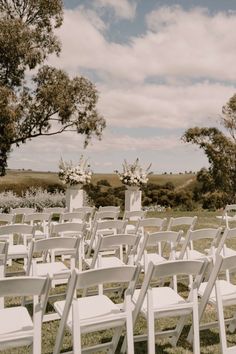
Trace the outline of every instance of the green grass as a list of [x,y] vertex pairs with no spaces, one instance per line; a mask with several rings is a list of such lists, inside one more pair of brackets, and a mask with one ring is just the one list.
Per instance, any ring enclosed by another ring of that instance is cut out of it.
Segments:
[[[215,217],[220,213],[203,211],[191,212],[175,212],[169,211],[164,213],[151,213],[147,216],[169,217],[172,216],[176,217],[183,216],[190,216],[197,215],[198,217],[196,228],[217,227],[220,225],[220,220]],[[186,339],[191,320],[189,320],[183,332],[176,348],[171,347],[167,340],[158,340],[156,348],[156,354],[172,353],[181,354],[179,353],[187,354],[192,352],[192,348],[189,344]],[[207,330],[201,332],[201,353],[212,353],[216,354],[220,353],[218,328],[216,327],[215,329]],[[43,344],[43,354],[51,354],[53,349],[59,321],[54,321],[43,324],[43,334],[42,338]],[[83,335],[83,345],[91,345],[97,342],[103,342],[111,339],[111,331],[107,331],[103,333],[102,332],[87,335]],[[216,319],[216,312],[212,306],[207,306],[203,321],[208,322]],[[135,327],[135,334],[145,333],[146,329],[146,321],[140,317],[136,326]],[[135,343],[135,354],[143,354],[147,353],[147,349],[146,342]],[[66,332],[63,344],[63,351],[71,350],[72,340],[70,333]],[[175,325],[175,320],[169,319],[167,320],[161,320],[159,324],[162,329],[171,328]],[[27,348],[23,348],[19,349],[3,351],[4,354],[24,354],[29,352]],[[236,345],[236,334],[227,333],[228,340],[232,345]],[[11,270],[21,269],[23,265],[19,262],[14,264],[14,266]],[[232,308],[228,309],[226,313],[228,317],[232,316],[236,308]],[[183,283],[182,292],[185,296],[187,283]],[[61,287],[53,290],[53,293],[66,290]],[[230,240],[230,245],[236,247]],[[118,354],[119,350],[115,353]]]

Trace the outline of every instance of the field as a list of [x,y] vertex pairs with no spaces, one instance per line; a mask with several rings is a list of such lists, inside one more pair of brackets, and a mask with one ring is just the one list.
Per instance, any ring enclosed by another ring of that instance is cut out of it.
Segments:
[[[58,177],[57,173],[51,172],[37,172],[33,171],[13,170],[8,170],[6,176],[0,178],[0,192],[7,189],[11,189],[15,191],[24,190],[30,187],[30,186],[35,187],[40,186],[44,188],[48,186],[63,186]],[[193,174],[164,174],[160,175],[154,174],[149,177],[150,183],[158,184],[162,185],[168,182],[172,182],[176,188],[181,188],[186,186],[190,184],[195,180],[196,176]],[[92,177],[92,183],[95,184],[100,180],[106,180],[110,183],[112,187],[117,187],[122,185],[119,178],[116,174],[107,174],[95,173]]]

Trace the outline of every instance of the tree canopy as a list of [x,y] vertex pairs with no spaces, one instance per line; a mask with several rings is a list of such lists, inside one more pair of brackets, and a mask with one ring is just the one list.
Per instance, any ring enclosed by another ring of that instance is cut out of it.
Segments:
[[221,121],[228,134],[221,131],[217,128],[213,127],[196,127],[187,129],[182,138],[184,142],[189,142],[198,145],[205,153],[208,159],[210,165],[208,170],[204,168],[197,174],[197,179],[201,184],[201,191],[203,195],[209,195],[216,192],[222,192],[224,196],[222,204],[235,202],[236,192],[236,94],[223,107]]
[[[60,42],[54,33],[54,29],[61,26],[63,18],[63,6],[61,0],[1,0],[0,5],[0,127],[0,175],[4,175],[6,170],[8,158],[14,144],[18,146],[30,139],[44,135],[53,135],[68,131],[74,131],[85,136],[85,147],[90,139],[94,135],[100,138],[105,125],[105,120],[97,111],[98,93],[94,84],[82,76],[71,77],[64,71],[47,65],[43,65],[48,56],[53,53],[60,54]],[[34,76],[30,71],[34,68]]]

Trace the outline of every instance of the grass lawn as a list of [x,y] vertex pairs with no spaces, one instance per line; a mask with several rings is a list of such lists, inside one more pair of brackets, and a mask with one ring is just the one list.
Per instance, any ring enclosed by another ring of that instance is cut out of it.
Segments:
[[[196,228],[213,227],[218,227],[221,221],[215,217],[220,213],[202,211],[194,212],[171,212],[151,213],[147,216],[169,217],[172,216],[176,217],[185,215],[198,216],[198,220]],[[167,340],[158,340],[156,348],[156,353],[182,353],[186,354],[192,352],[192,348],[186,340],[187,332],[188,334],[189,324],[187,324],[180,339],[176,348],[171,347]],[[218,329],[217,326],[215,329],[207,330],[201,332],[201,353],[220,353]],[[50,354],[52,353],[59,321],[53,321],[43,324],[43,354]],[[83,336],[83,345],[90,345],[97,342],[103,342],[110,339],[111,335],[110,330],[102,333],[96,333]],[[216,319],[216,311],[210,306],[208,306],[203,321],[208,322]],[[144,319],[140,318],[135,328],[135,334],[145,333],[146,329],[146,323]],[[147,353],[147,349],[146,342],[135,343],[135,354]],[[63,351],[71,350],[71,337],[70,333],[66,332],[63,344]],[[162,328],[171,328],[174,326],[175,320],[169,319],[167,320],[161,320],[158,325]],[[5,354],[21,354],[30,352],[28,348],[2,351]],[[229,342],[236,345],[236,333],[232,334],[228,333],[227,336]],[[23,265],[20,263],[15,263],[14,267],[8,270],[14,270],[18,269]],[[60,293],[61,290],[65,290],[66,288],[58,287],[51,292],[54,293]],[[231,316],[236,308],[227,310],[227,315]],[[183,283],[183,293],[185,295],[187,283]],[[50,311],[51,303],[48,306],[48,311]],[[12,305],[12,301],[8,303]]]

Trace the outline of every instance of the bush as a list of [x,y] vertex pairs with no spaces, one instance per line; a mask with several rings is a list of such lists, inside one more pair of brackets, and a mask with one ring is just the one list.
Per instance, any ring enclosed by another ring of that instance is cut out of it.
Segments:
[[65,207],[65,196],[63,192],[56,192],[52,194],[43,189],[39,188],[29,188],[22,196],[18,196],[12,191],[7,191],[0,194],[0,208],[4,212],[9,212],[10,208],[25,207],[31,207],[36,208],[37,211],[42,211],[43,208],[48,207]]

